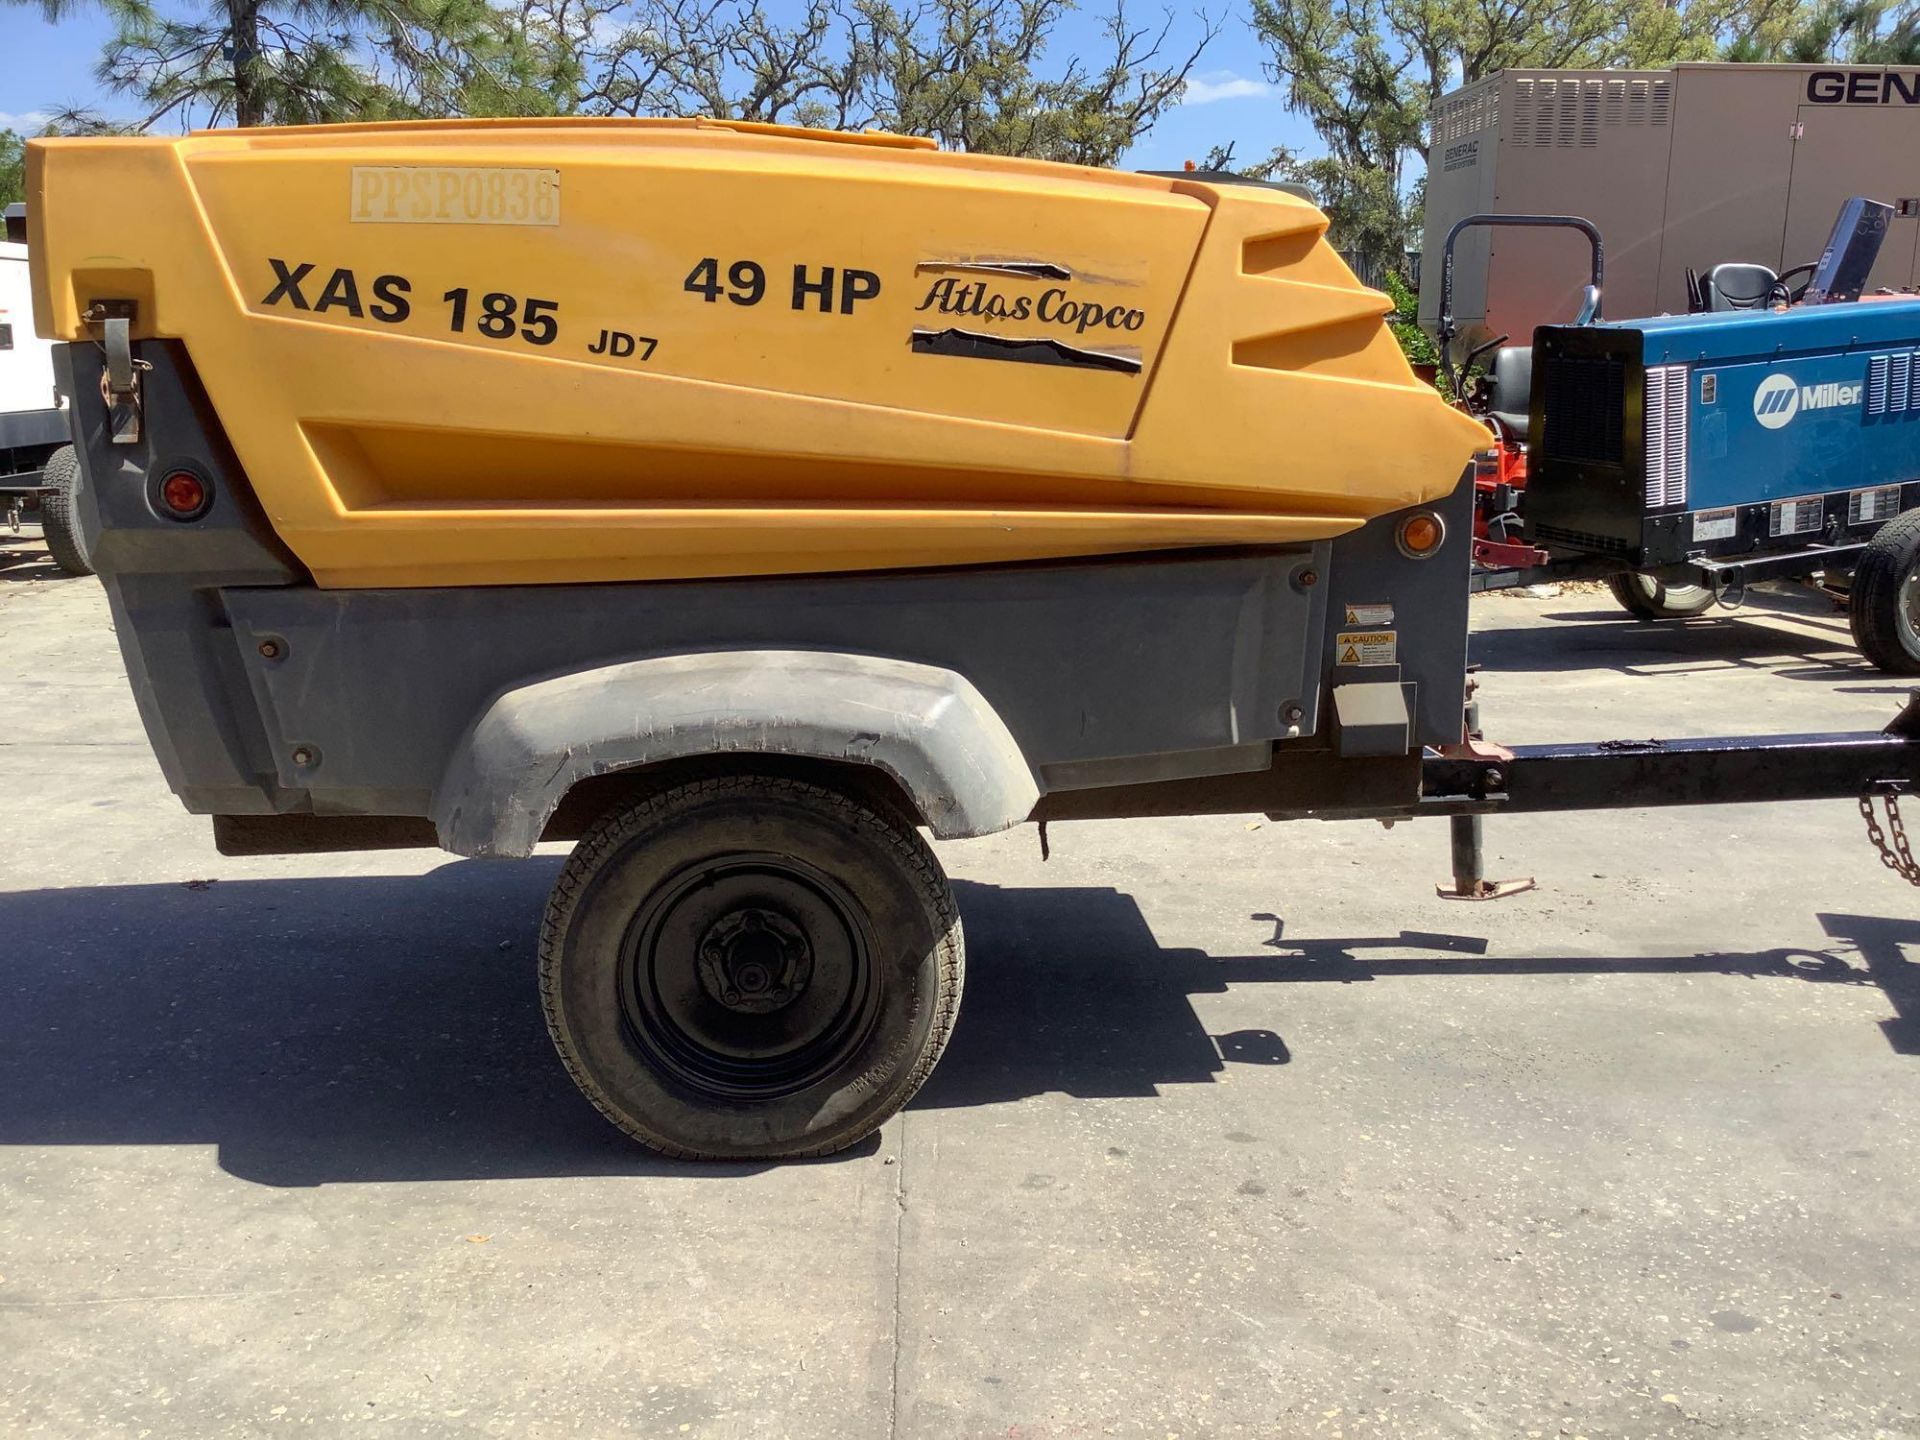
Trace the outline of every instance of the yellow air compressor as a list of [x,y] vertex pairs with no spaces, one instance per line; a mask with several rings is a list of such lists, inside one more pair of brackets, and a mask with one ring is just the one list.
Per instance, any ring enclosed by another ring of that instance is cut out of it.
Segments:
[[[1278,189],[939,152],[919,140],[689,121],[504,120],[365,125],[29,143],[28,197],[36,325],[55,345],[80,474],[75,507],[162,771],[228,854],[432,844],[466,856],[527,856],[541,840],[577,840],[541,931],[541,993],[556,1044],[582,1090],[623,1130],[672,1155],[762,1157],[828,1152],[866,1136],[918,1088],[946,1043],[961,988],[961,922],[921,827],[950,840],[1048,819],[1237,811],[1316,816],[1478,813],[1543,772],[1606,804],[1625,794],[1614,753],[1541,759],[1462,749],[1471,486],[1461,476],[1487,433],[1414,378],[1382,319],[1389,307],[1326,246],[1321,213]],[[1920,767],[1905,741],[1876,739],[1820,772],[1827,791]]]

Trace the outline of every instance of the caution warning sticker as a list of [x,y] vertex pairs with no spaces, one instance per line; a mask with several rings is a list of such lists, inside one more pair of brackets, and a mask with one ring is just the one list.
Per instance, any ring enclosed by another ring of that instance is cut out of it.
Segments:
[[1336,658],[1339,665],[1388,665],[1396,663],[1396,631],[1390,630],[1342,631],[1336,635]]
[[1394,624],[1395,615],[1392,603],[1357,603],[1344,606],[1344,624],[1348,626],[1389,627]]

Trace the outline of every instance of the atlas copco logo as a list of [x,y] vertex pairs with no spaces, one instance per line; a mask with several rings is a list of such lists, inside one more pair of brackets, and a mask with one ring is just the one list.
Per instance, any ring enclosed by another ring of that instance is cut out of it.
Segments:
[[1834,382],[1801,387],[1790,375],[1776,373],[1763,380],[1756,390],[1753,399],[1753,413],[1759,424],[1768,429],[1779,429],[1787,425],[1803,410],[1821,410],[1859,403],[1862,387]]

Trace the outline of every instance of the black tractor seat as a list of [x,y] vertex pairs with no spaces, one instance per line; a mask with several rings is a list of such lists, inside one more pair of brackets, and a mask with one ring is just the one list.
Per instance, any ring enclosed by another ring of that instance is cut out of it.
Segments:
[[1532,346],[1505,346],[1495,353],[1485,380],[1489,414],[1511,438],[1523,443],[1528,441],[1533,361]]
[[1716,312],[1767,308],[1771,303],[1780,277],[1771,267],[1748,262],[1728,262],[1712,266],[1700,281],[1705,310]]

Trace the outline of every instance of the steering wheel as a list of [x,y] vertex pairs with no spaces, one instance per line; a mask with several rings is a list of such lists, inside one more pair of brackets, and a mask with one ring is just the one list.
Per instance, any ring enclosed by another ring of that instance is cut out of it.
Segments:
[[[1460,384],[1464,385],[1466,378],[1483,357],[1499,349],[1509,341],[1511,335],[1503,333],[1470,350],[1464,358],[1459,368]],[[1474,401],[1485,401],[1483,373],[1480,394],[1471,396],[1460,392],[1455,396],[1467,407],[1470,413],[1479,414],[1484,412],[1474,408]]]
[[[1791,268],[1778,276],[1769,292],[1769,303],[1796,304],[1803,298],[1814,277],[1817,267],[1816,263],[1805,263]],[[1797,285],[1791,283],[1791,277],[1803,274]]]

